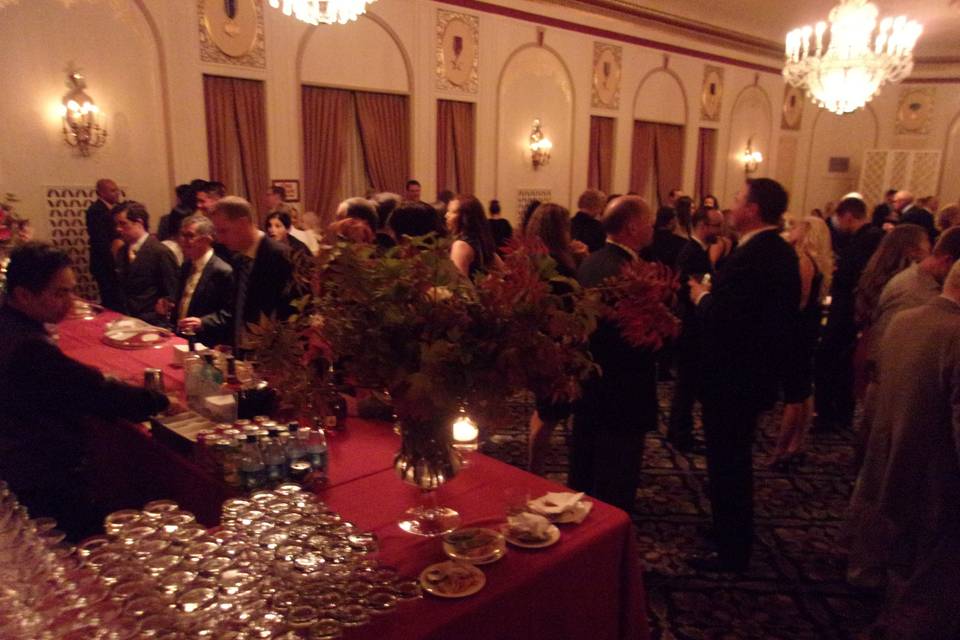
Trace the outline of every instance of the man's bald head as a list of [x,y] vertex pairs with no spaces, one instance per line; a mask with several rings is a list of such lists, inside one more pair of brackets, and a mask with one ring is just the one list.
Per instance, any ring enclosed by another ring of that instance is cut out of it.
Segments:
[[601,219],[602,226],[609,239],[638,250],[652,243],[654,215],[652,209],[641,197],[637,196],[626,195],[615,198],[607,206]]
[[120,190],[116,182],[111,179],[103,178],[96,181],[96,190],[97,196],[111,206],[120,203]]
[[904,190],[900,190],[894,196],[893,206],[896,210],[901,212],[908,206],[914,202],[914,196],[911,192]]

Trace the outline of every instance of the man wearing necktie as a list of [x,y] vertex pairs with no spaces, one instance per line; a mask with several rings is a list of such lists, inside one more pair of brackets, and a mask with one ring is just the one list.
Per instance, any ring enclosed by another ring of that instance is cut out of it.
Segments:
[[185,262],[181,270],[177,297],[175,301],[161,300],[157,311],[170,313],[172,323],[180,334],[193,334],[198,341],[210,346],[232,342],[232,337],[229,333],[233,311],[234,269],[215,254],[212,245],[214,238],[214,224],[203,214],[195,214],[182,221],[179,233],[179,242],[184,252]]
[[123,298],[123,312],[129,315],[159,326],[167,326],[168,318],[163,314],[157,312],[157,301],[163,298],[172,298],[176,295],[178,279],[176,259],[166,246],[148,232],[149,215],[143,204],[133,201],[128,201],[116,206],[112,212],[117,231],[124,243],[117,260],[119,277]]
[[287,318],[292,312],[291,302],[293,283],[293,268],[287,247],[266,236],[255,224],[253,208],[245,199],[235,196],[228,196],[216,202],[210,215],[218,241],[236,254],[233,265],[236,282],[233,309],[232,334],[234,350],[240,355],[252,347],[247,330],[248,324],[257,324],[262,317]]

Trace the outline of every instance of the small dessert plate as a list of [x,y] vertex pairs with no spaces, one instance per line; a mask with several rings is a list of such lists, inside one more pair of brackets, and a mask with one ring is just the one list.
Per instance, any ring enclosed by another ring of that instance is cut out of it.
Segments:
[[462,562],[448,561],[427,566],[421,573],[419,579],[421,587],[427,592],[434,596],[446,598],[457,598],[469,596],[478,592],[485,586],[486,580],[485,576],[481,570],[470,564]]
[[488,564],[499,560],[506,552],[506,546],[504,536],[496,530],[478,527],[473,527],[456,530],[443,536],[443,549],[447,556],[454,560],[466,562],[476,565]]
[[551,546],[559,540],[560,536],[560,531],[556,525],[551,525],[546,531],[546,538],[539,540],[514,534],[508,523],[503,523],[501,530],[507,542],[517,547],[529,549],[537,549]]

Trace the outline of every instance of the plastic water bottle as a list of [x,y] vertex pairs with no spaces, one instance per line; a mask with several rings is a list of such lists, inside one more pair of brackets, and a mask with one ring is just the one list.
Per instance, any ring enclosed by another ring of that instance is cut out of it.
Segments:
[[277,427],[273,427],[268,430],[269,435],[266,442],[262,447],[262,455],[266,470],[267,481],[272,485],[281,483],[285,480],[287,475],[286,471],[287,467],[286,453],[282,444],[279,438],[279,433]]
[[325,481],[327,479],[328,463],[328,447],[325,432],[319,426],[309,431],[306,444],[306,450],[307,458],[311,465],[315,478]]
[[244,490],[251,491],[262,488],[266,485],[267,475],[265,464],[259,448],[256,434],[248,434],[246,438],[240,454],[239,467],[241,486]]
[[306,460],[305,442],[300,432],[300,426],[298,422],[289,422],[288,427],[289,435],[286,448],[286,461],[288,466],[293,463]]

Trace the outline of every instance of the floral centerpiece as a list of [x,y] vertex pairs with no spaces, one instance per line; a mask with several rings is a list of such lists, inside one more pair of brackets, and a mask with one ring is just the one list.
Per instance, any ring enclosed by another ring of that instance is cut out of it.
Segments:
[[260,344],[257,353],[260,369],[272,380],[288,403],[308,402],[329,362],[335,362],[357,385],[389,391],[402,427],[403,444],[394,466],[404,480],[431,490],[456,473],[460,460],[450,446],[450,425],[455,414],[466,405],[473,417],[488,425],[496,424],[506,397],[523,388],[558,402],[577,399],[581,380],[598,370],[589,353],[589,336],[602,319],[618,322],[633,345],[654,347],[676,331],[677,323],[666,305],[676,285],[670,274],[641,262],[597,289],[584,290],[573,280],[558,275],[554,261],[538,242],[514,243],[501,267],[472,281],[463,277],[449,259],[449,241],[428,236],[404,243],[382,254],[374,245],[342,243],[324,249],[316,261],[311,294],[297,302],[297,313],[282,324],[263,323],[256,330]]

